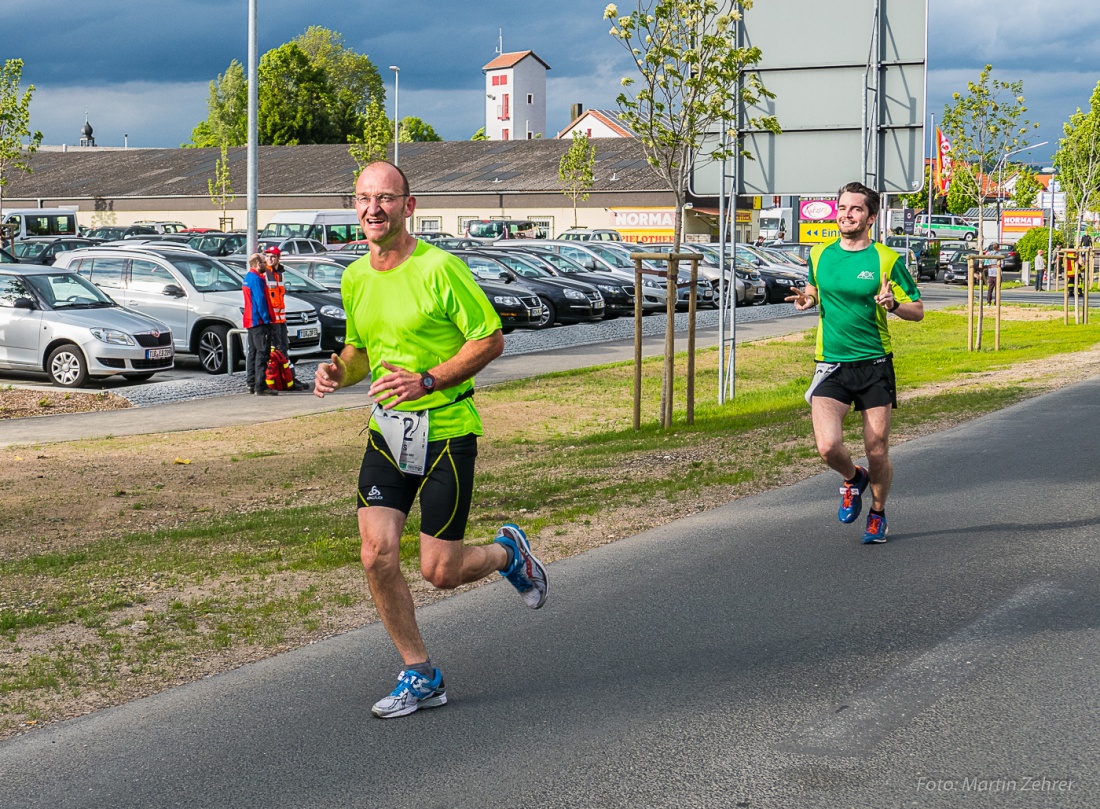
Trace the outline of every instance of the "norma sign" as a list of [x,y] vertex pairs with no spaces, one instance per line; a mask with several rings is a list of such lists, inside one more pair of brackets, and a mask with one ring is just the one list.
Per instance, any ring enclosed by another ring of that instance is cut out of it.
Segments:
[[615,228],[627,241],[641,243],[655,243],[673,241],[675,218],[675,209],[671,207],[648,207],[646,208],[611,208]]
[[1044,227],[1045,223],[1044,211],[1028,210],[1006,209],[1002,211],[1001,233],[1024,233],[1035,227]]

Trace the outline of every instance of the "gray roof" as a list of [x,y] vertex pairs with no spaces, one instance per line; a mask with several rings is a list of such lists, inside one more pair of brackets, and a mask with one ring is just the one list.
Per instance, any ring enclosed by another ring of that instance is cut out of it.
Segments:
[[[67,151],[43,147],[29,160],[34,173],[8,172],[9,184],[4,192],[5,199],[59,199],[145,197],[208,197],[207,181],[213,177],[219,149],[111,149],[70,147]],[[507,141],[455,141],[400,144],[399,159],[415,194],[451,194],[561,192],[557,165],[571,142],[554,139]],[[349,194],[353,188],[356,166],[345,145],[260,146],[258,187],[260,195]],[[597,139],[594,192],[649,192],[669,190],[648,165],[637,139]],[[231,187],[239,197],[247,192],[247,151],[244,146],[228,149]]]

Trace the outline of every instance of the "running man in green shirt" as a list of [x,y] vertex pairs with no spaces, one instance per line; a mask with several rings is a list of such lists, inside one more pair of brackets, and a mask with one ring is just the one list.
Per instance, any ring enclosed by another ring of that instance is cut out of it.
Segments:
[[[898,405],[887,316],[888,312],[906,321],[920,321],[924,315],[923,302],[901,256],[870,238],[870,231],[881,207],[879,193],[855,181],[840,189],[837,208],[838,240],[812,249],[807,286],[787,299],[800,311],[819,306],[816,353],[817,369],[808,394],[817,448],[823,460],[843,477],[838,520],[852,524],[862,511],[862,494],[870,485],[872,500],[862,543],[885,543],[887,536],[885,509],[894,471],[888,454],[892,409]],[[843,421],[853,404],[862,415],[864,444],[869,468],[856,465],[843,441]]]
[[477,444],[483,426],[473,402],[473,376],[503,352],[501,321],[463,261],[410,235],[405,224],[417,206],[403,171],[381,160],[365,167],[355,186],[356,211],[370,248],[369,254],[347,267],[340,288],[347,317],[346,348],[316,370],[315,393],[320,397],[368,378],[375,403],[358,483],[358,516],[362,560],[375,606],[405,665],[391,694],[376,702],[371,711],[380,718],[394,718],[447,703],[443,675],[430,659],[417,624],[412,594],[400,568],[400,540],[412,503],[420,497],[420,568],[425,579],[438,588],[452,589],[498,571],[517,589],[526,605],[537,610],[546,601],[548,586],[545,567],[532,553],[525,533],[515,524],[504,524],[491,545],[464,545],[463,541],[471,502]]

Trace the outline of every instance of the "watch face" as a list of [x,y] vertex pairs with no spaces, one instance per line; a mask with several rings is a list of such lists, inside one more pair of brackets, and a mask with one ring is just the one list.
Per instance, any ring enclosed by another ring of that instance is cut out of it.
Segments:
[[426,390],[430,390],[434,389],[435,381],[433,377],[427,373],[422,376],[422,385]]

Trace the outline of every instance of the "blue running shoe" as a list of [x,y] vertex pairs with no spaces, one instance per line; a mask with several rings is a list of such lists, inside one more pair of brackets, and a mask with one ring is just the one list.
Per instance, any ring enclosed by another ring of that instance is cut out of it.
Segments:
[[404,670],[400,673],[397,685],[391,694],[375,703],[372,708],[372,713],[377,717],[386,719],[404,716],[423,708],[439,707],[446,704],[447,700],[443,678],[440,670],[436,667],[430,679],[413,670]]
[[841,500],[838,512],[839,521],[846,524],[854,522],[860,514],[862,509],[862,494],[869,485],[869,474],[865,468],[857,465],[857,480],[855,484],[850,484],[845,481],[840,488]]
[[865,532],[862,541],[863,544],[881,544],[887,542],[887,538],[888,528],[885,516],[872,513],[868,515]]
[[525,534],[516,524],[505,524],[498,532],[494,541],[511,550],[512,561],[510,565],[500,572],[518,591],[526,605],[533,609],[538,609],[544,604],[548,594],[548,581],[545,567],[532,553]]

